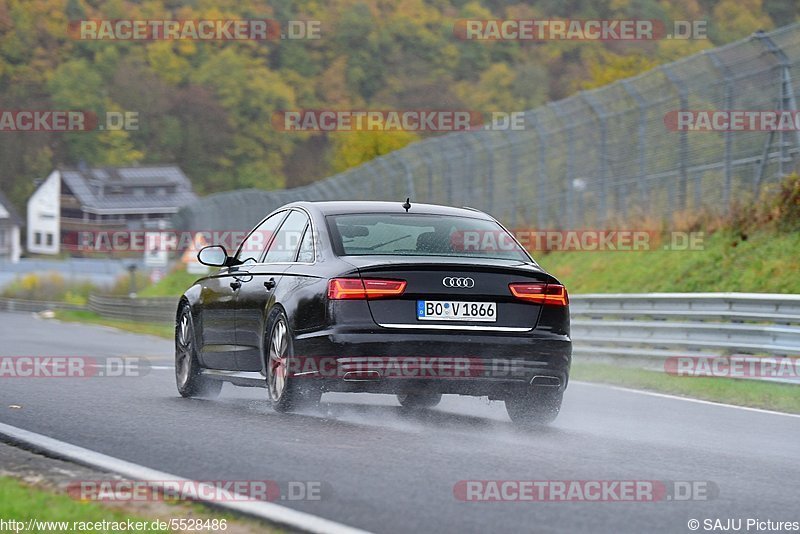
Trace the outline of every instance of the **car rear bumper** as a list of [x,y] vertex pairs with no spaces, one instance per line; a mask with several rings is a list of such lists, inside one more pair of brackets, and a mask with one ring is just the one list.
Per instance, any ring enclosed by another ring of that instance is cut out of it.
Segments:
[[325,331],[296,336],[294,349],[296,364],[291,373],[298,378],[312,379],[326,391],[389,393],[438,392],[503,398],[533,388],[543,387],[566,389],[571,361],[571,341],[569,336],[534,331],[522,333],[457,331],[401,330],[379,328],[356,331]]

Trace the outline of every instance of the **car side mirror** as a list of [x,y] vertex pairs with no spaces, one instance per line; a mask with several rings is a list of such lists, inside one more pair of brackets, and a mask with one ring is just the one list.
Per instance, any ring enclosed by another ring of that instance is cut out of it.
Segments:
[[214,267],[221,267],[228,266],[230,262],[234,258],[229,258],[226,249],[220,245],[211,245],[203,248],[198,252],[197,257],[198,260],[201,264]]

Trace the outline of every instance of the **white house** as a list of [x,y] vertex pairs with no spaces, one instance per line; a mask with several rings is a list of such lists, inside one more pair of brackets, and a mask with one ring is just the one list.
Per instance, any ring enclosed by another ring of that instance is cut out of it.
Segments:
[[27,250],[32,253],[41,254],[59,254],[60,224],[60,203],[61,181],[60,172],[55,170],[42,182],[29,199],[27,205]]
[[182,207],[197,200],[190,181],[177,166],[158,166],[56,169],[39,185],[28,201],[27,220],[27,247],[30,252],[42,254],[57,254],[61,251],[62,239],[69,239],[66,234],[84,231],[138,230],[161,227]]
[[10,261],[15,263],[19,260],[21,249],[20,228],[22,220],[6,197],[0,191],[0,261]]

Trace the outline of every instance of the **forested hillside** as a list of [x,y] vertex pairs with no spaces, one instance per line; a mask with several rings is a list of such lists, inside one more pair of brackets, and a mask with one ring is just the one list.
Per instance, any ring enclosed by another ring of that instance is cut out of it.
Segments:
[[[175,161],[191,177],[199,194],[244,187],[277,188],[307,183],[415,141],[417,133],[286,133],[271,126],[272,112],[281,109],[467,109],[487,112],[522,110],[646,70],[653,66],[766,29],[790,23],[799,17],[796,0],[536,0],[529,2],[434,0],[335,0],[254,1],[154,0],[0,0],[0,109],[78,109],[96,111],[138,111],[139,130],[63,134],[40,132],[0,133],[0,187],[21,208],[38,179],[56,165],[110,165]],[[709,39],[688,41],[614,42],[495,42],[458,40],[453,36],[453,23],[460,18],[555,18],[708,20]],[[81,41],[68,34],[68,22],[85,19],[232,19],[320,20],[320,39],[255,41]]]

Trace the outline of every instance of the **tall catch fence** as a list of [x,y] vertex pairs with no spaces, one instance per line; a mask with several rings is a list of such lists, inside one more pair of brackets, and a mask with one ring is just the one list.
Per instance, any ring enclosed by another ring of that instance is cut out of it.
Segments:
[[185,208],[175,217],[176,228],[246,230],[277,206],[296,200],[403,200],[473,207],[488,211],[508,226],[551,229],[602,228],[624,224],[643,216],[665,220],[678,211],[704,209],[725,212],[733,201],[745,202],[795,168],[800,152],[800,134],[795,131],[672,131],[665,123],[666,114],[680,110],[766,110],[795,111],[800,77],[800,23],[766,33],[757,32],[747,39],[703,52],[595,90],[587,91],[525,112],[525,130],[458,132],[430,138],[307,186],[277,191],[243,190],[211,195]]

